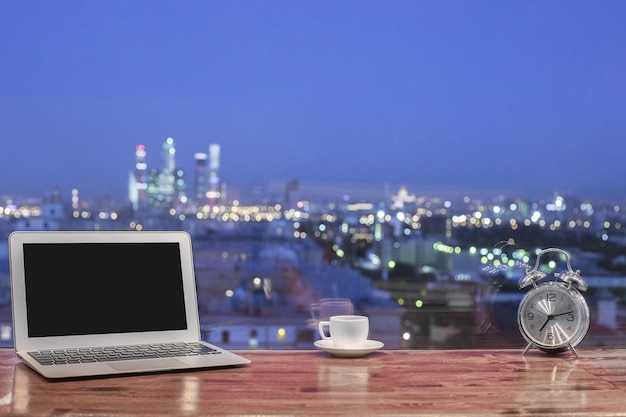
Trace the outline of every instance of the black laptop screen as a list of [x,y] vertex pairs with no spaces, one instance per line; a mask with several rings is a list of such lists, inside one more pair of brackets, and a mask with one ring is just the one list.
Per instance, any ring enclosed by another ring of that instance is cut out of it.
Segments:
[[28,331],[30,337],[140,332],[168,330],[182,330],[187,328],[184,300],[180,250],[178,243],[42,243],[44,244],[24,244],[25,284],[27,307]]

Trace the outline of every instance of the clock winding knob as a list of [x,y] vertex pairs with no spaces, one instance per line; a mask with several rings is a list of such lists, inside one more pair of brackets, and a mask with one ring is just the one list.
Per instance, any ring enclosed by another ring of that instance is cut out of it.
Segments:
[[579,271],[569,271],[560,275],[559,278],[564,282],[573,286],[581,291],[585,291],[588,289],[588,285],[581,277]]
[[518,285],[520,289],[521,289],[527,286],[535,283],[546,276],[544,272],[533,269],[535,270],[527,271],[525,276],[519,280]]

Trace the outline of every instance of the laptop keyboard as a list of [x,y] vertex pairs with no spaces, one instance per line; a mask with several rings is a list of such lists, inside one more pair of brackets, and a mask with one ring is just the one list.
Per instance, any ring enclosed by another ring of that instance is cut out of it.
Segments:
[[189,342],[187,343],[173,343],[141,345],[132,345],[109,347],[103,347],[45,350],[28,352],[29,355],[43,365],[73,364],[77,363],[100,362],[171,357],[192,356],[215,354],[221,353],[220,351],[197,342]]

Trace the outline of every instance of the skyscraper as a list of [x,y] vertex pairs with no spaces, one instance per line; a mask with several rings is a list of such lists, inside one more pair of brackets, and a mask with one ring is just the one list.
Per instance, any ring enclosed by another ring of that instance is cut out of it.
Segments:
[[194,155],[195,162],[194,171],[193,198],[196,204],[200,205],[204,205],[207,201],[206,197],[209,190],[209,179],[208,156],[206,153],[199,152]]
[[216,202],[220,200],[221,196],[221,186],[218,172],[220,163],[220,144],[210,144],[209,147],[209,188],[207,196],[209,203]]
[[136,178],[137,200],[137,208],[141,208],[145,206],[147,202],[147,198],[146,194],[147,192],[146,171],[147,167],[146,158],[146,150],[143,144],[137,145],[135,153],[136,157],[136,164],[135,168]]
[[144,144],[137,144],[135,151],[135,170],[129,174],[129,199],[133,210],[137,210],[146,206],[147,202],[147,189],[148,187],[146,173],[147,166],[146,159],[146,150]]
[[158,181],[158,186],[159,200],[166,205],[172,204],[176,192],[175,188],[176,162],[175,158],[176,154],[174,139],[169,136],[163,144],[162,149],[163,167],[160,173]]

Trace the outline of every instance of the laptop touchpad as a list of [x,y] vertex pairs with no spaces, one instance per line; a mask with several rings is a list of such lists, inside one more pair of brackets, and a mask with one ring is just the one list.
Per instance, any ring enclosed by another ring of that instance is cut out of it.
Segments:
[[107,363],[114,369],[120,371],[139,371],[162,370],[175,369],[180,368],[185,365],[183,362],[173,358],[163,358],[161,359],[149,359],[115,362]]

